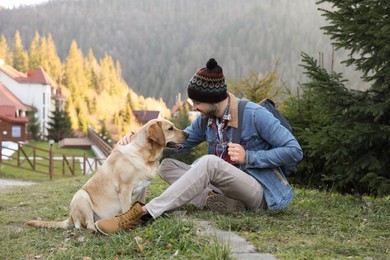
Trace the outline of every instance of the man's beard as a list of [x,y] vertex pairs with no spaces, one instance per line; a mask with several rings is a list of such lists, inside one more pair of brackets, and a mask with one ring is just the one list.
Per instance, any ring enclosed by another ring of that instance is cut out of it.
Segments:
[[214,104],[210,104],[208,109],[206,110],[208,111],[201,111],[197,110],[201,113],[202,118],[211,118],[215,116],[217,110],[217,106]]

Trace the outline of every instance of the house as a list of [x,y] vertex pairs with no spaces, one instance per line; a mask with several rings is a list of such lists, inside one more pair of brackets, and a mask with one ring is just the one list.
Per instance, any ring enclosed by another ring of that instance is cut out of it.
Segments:
[[161,113],[160,111],[146,110],[132,110],[133,114],[139,123],[144,124],[153,119],[160,119],[162,118]]
[[26,74],[18,71],[12,67],[6,64],[0,59],[0,82],[16,97],[23,103],[31,107],[35,107],[37,111],[36,115],[41,127],[42,134],[47,136],[47,130],[49,118],[54,110],[56,101],[58,101],[60,106],[63,108],[65,98],[61,93],[61,89],[57,86],[55,84],[47,74],[41,67]]
[[26,112],[31,110],[31,107],[24,104],[13,94],[0,82],[0,139],[3,141],[14,141],[12,142],[25,141],[26,139],[26,125],[28,121],[26,116]]

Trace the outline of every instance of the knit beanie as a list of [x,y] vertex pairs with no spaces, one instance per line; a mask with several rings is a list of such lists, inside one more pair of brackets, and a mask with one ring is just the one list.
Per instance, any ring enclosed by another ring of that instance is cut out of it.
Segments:
[[207,61],[206,68],[199,69],[191,79],[188,85],[187,92],[189,98],[195,101],[207,103],[217,103],[227,98],[228,96],[227,91],[227,87],[223,73],[222,69],[214,58],[212,58]]

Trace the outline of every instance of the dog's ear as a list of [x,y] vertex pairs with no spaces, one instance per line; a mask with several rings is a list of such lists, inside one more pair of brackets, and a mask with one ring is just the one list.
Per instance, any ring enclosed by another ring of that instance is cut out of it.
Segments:
[[162,128],[162,123],[160,122],[156,122],[148,127],[147,132],[147,136],[148,138],[162,146],[165,146],[165,142],[166,142],[164,134]]

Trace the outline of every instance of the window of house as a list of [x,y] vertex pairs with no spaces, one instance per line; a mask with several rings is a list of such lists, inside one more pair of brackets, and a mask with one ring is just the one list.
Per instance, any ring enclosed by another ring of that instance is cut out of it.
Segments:
[[12,127],[12,137],[16,138],[20,138],[21,136],[21,126],[15,125],[13,126]]

